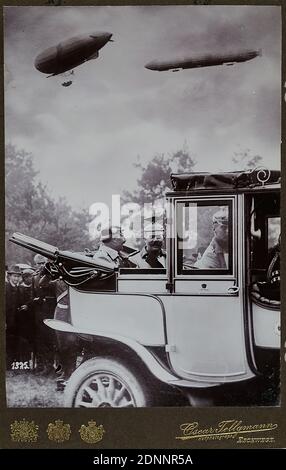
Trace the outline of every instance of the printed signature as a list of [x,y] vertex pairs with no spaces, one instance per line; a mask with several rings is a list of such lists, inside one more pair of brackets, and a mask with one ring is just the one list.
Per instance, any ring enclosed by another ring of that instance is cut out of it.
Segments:
[[215,426],[201,427],[197,421],[190,423],[184,423],[180,425],[180,430],[182,434],[175,438],[182,441],[189,440],[208,441],[213,440],[236,439],[236,443],[276,442],[273,436],[260,436],[258,437],[248,436],[249,434],[270,432],[278,428],[278,424],[274,423],[244,424],[243,420],[236,420],[225,420],[218,423]]

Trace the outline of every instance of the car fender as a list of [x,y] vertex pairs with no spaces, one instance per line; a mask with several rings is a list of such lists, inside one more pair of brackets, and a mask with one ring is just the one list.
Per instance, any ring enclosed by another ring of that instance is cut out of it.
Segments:
[[93,330],[86,328],[76,328],[69,323],[64,322],[60,320],[47,319],[43,322],[51,328],[57,331],[94,336],[98,336],[104,338],[111,339],[127,346],[137,354],[137,355],[143,362],[152,375],[161,381],[170,385],[181,387],[196,388],[204,388],[219,385],[218,383],[209,383],[200,381],[182,380],[174,374],[169,371],[159,363],[151,352],[147,348],[136,341],[127,337],[115,334],[111,334],[103,331],[96,331],[96,335]]

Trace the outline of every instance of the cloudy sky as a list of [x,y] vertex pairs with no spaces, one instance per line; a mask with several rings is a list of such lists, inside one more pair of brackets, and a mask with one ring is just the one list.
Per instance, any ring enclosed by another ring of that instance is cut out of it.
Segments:
[[[249,148],[253,155],[261,155],[265,165],[278,169],[280,165],[280,47],[281,39],[280,8],[259,6],[218,6],[48,7],[5,7],[5,113],[6,141],[33,154],[41,181],[47,183],[54,196],[64,196],[76,207],[88,206],[97,201],[110,202],[112,194],[136,187],[137,170],[133,166],[138,154],[145,163],[156,154],[174,152],[187,145],[196,158],[198,171],[231,170],[233,153]],[[46,48],[75,35],[105,30],[112,33],[114,41],[107,44],[100,52],[99,58],[76,68],[73,86],[66,88],[61,86],[62,78],[54,77],[48,79],[34,68],[35,57]],[[229,51],[235,52],[243,49],[262,49],[262,57],[230,67],[224,66],[186,70],[175,73],[150,71],[143,67],[149,60],[203,53]]]

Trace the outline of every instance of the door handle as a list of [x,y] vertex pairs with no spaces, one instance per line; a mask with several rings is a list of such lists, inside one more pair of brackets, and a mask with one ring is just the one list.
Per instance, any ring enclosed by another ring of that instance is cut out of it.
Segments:
[[237,294],[239,291],[239,287],[234,285],[235,286],[230,286],[227,290],[228,293],[231,294]]

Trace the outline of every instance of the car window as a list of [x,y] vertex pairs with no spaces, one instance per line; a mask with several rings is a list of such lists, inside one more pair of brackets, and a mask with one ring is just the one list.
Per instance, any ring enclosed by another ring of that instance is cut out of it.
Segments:
[[179,202],[177,208],[177,274],[198,274],[198,272],[219,273],[230,274],[232,271],[232,205],[231,201],[219,202],[221,201],[200,201],[196,202]]

